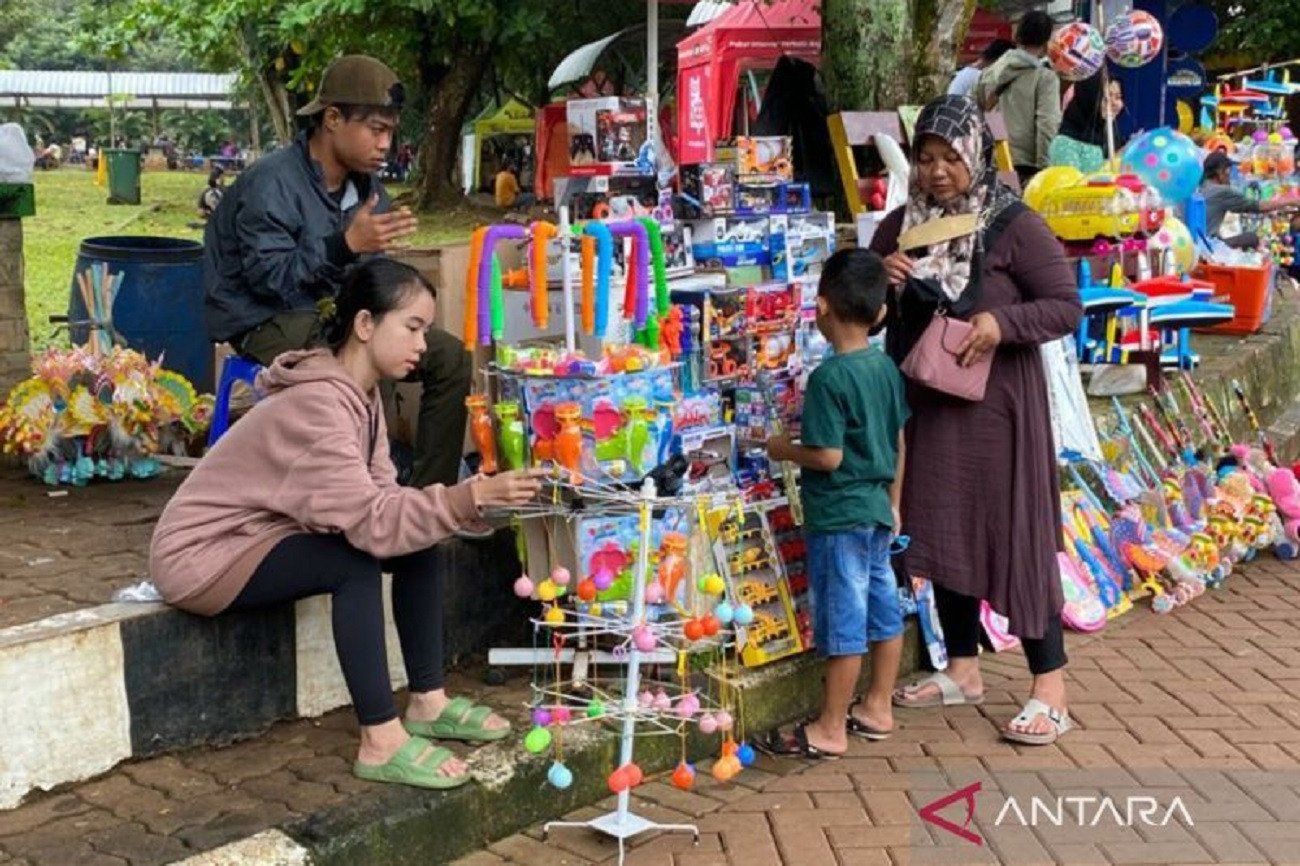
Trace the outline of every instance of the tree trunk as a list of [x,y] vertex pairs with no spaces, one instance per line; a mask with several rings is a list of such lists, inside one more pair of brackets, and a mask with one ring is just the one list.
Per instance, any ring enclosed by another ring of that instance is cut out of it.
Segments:
[[915,64],[911,78],[913,83],[912,96],[915,102],[922,104],[945,92],[947,84],[956,70],[958,58],[977,4],[976,0],[920,0],[917,5],[914,32],[917,40],[914,49]]
[[491,46],[484,44],[458,44],[444,63],[419,63],[422,92],[429,95],[426,121],[418,154],[416,207],[426,210],[436,203],[458,198],[462,194],[453,180],[459,151],[461,130],[473,99],[488,68],[492,54]]
[[260,71],[257,78],[268,113],[268,117],[274,129],[279,143],[283,145],[293,140],[294,134],[293,116],[290,109],[288,92],[276,71],[272,67]]
[[824,0],[822,5],[823,27],[823,50],[822,71],[831,111],[888,110],[908,102],[912,44],[912,27],[908,0]]

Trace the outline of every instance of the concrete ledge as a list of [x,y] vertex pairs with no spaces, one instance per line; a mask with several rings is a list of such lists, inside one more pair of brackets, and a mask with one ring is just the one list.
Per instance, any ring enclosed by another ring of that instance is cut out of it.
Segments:
[[[0,809],[14,808],[28,792],[94,777],[123,761],[196,745],[219,745],[258,735],[276,721],[297,716],[314,717],[350,703],[333,647],[329,598],[319,597],[288,605],[204,618],[155,603],[99,605],[0,630],[0,678],[7,694],[0,707]],[[450,665],[457,656],[484,652],[491,644],[521,641],[527,628],[527,610],[511,591],[508,577],[519,574],[511,533],[499,533],[493,541],[477,544],[451,542],[443,546],[446,654]],[[406,684],[390,608],[385,605],[390,669],[395,689]]]

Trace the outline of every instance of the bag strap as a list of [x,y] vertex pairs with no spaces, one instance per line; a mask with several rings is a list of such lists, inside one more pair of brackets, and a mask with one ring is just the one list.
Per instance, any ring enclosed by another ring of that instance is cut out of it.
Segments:
[[897,240],[898,250],[905,251],[926,247],[971,234],[976,231],[978,224],[978,214],[969,213],[940,217],[912,227],[900,235]]

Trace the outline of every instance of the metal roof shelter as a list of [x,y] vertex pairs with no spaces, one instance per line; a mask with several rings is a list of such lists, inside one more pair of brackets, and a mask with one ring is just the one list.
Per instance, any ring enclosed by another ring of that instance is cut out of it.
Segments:
[[125,72],[0,70],[0,104],[42,108],[83,108],[104,107],[109,93],[113,95],[114,108],[179,109],[227,109],[248,107],[233,100],[232,93],[237,77],[232,74],[145,72]]

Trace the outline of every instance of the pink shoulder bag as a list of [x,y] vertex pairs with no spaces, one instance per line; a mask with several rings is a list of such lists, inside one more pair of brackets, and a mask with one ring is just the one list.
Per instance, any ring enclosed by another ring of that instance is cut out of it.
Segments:
[[989,353],[968,368],[959,364],[960,357],[956,351],[973,328],[968,322],[951,317],[938,310],[900,366],[901,372],[913,381],[932,389],[973,402],[983,400],[994,353]]

